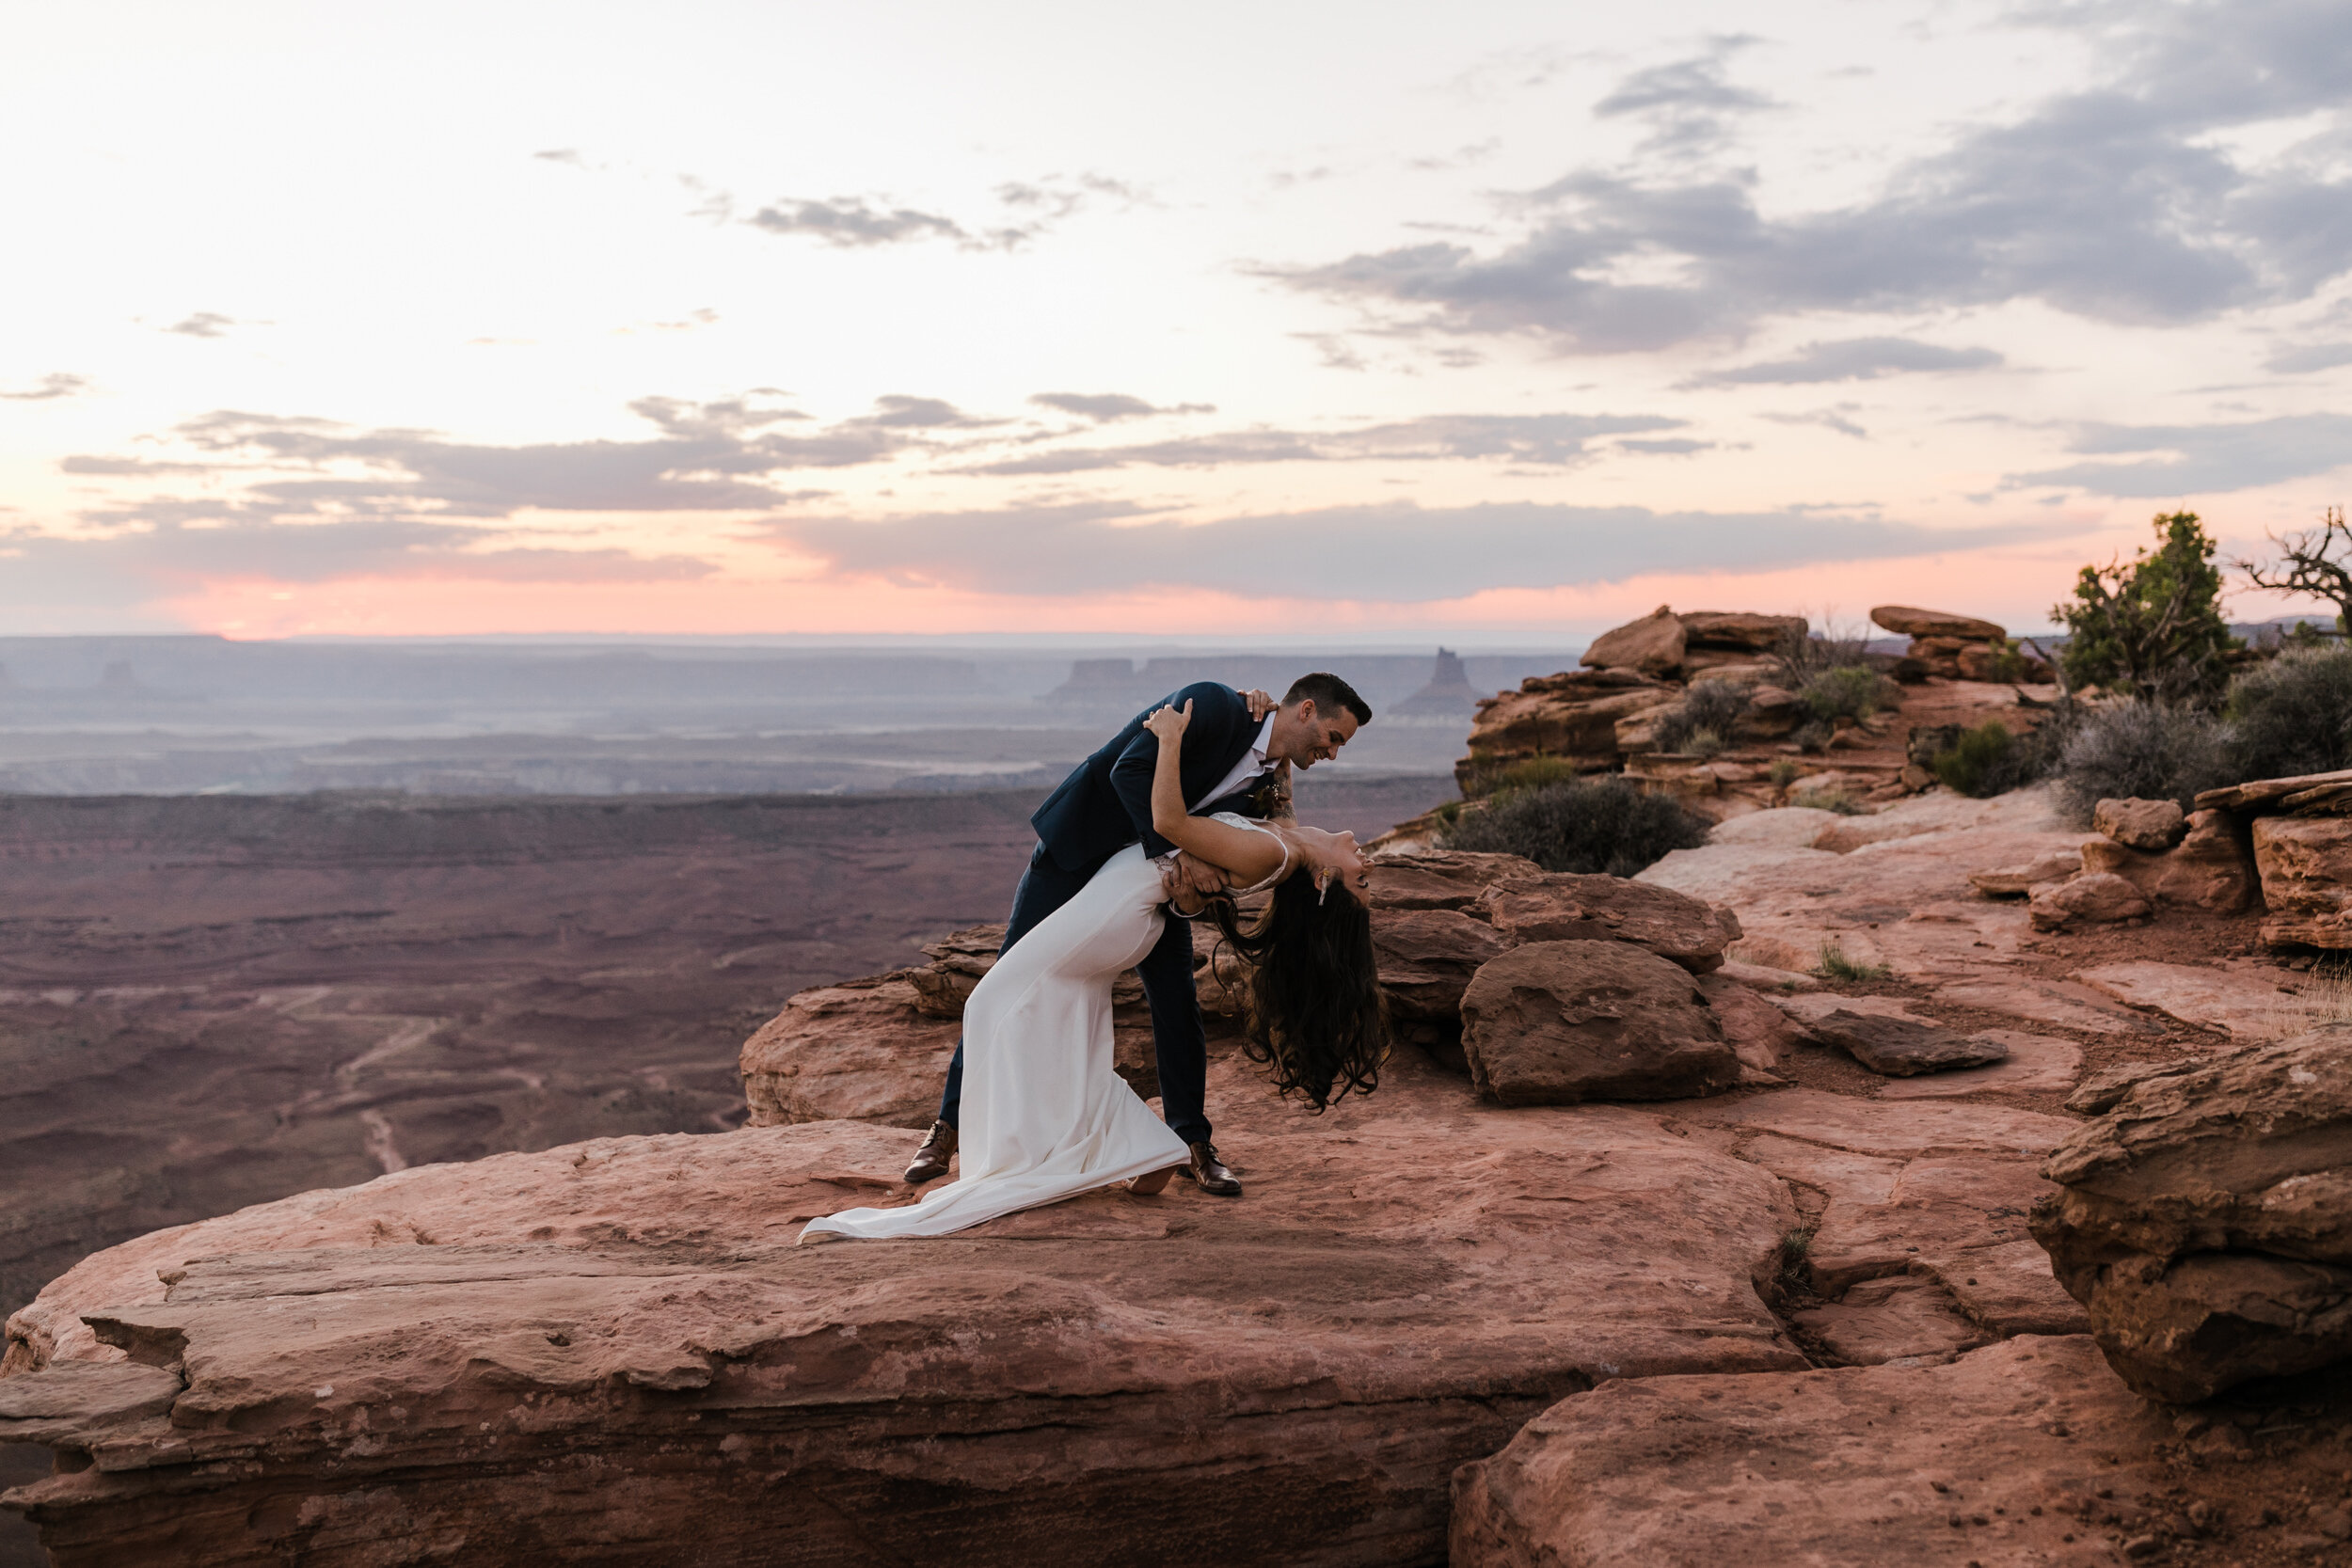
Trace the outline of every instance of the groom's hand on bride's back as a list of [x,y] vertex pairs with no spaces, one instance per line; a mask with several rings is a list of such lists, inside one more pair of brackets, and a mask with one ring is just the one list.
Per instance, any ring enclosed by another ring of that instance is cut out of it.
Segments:
[[1221,870],[1187,853],[1180,852],[1162,863],[1162,879],[1165,895],[1184,914],[1196,913],[1212,897],[1223,892],[1230,883]]

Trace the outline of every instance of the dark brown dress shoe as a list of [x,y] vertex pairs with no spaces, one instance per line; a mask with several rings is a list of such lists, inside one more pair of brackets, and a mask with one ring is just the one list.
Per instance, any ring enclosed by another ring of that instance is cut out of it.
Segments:
[[946,1176],[948,1172],[951,1159],[957,1151],[959,1140],[958,1129],[942,1120],[937,1120],[904,1175],[904,1180],[910,1184],[920,1185]]
[[1235,1196],[1242,1195],[1242,1186],[1233,1171],[1221,1161],[1212,1143],[1202,1141],[1189,1144],[1190,1160],[1184,1171],[1206,1193],[1217,1196]]

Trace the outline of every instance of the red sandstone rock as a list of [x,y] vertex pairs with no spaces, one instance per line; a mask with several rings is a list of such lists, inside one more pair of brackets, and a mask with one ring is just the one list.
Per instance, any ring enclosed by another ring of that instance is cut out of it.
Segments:
[[2112,1530],[2090,1528],[2087,1518],[2147,1519],[2136,1497],[2169,1485],[2170,1475],[2153,1461],[2116,1458],[2146,1453],[2170,1428],[2118,1383],[2086,1338],[2026,1338],[1975,1351],[1946,1366],[1872,1367],[1791,1374],[1614,1381],[1565,1400],[1528,1425],[1501,1454],[1466,1467],[1457,1479],[1450,1559],[1453,1568],[1706,1568],[1720,1564],[1864,1568],[1968,1562],[2102,1568],[2118,1560]]
[[1514,942],[1602,940],[1627,941],[1699,973],[1720,967],[1725,949],[1741,935],[1737,917],[1698,898],[1637,880],[1597,875],[1550,874],[1499,881],[1481,894],[1479,907],[1500,935]]
[[2252,826],[2252,851],[2269,917],[2262,927],[2264,941],[2277,945],[2305,945],[2331,949],[2352,947],[2352,818],[2334,816],[2270,816],[2257,817]]
[[1994,623],[1947,612],[1899,606],[1875,607],[1869,613],[1870,620],[1887,630],[1919,639],[1947,638],[1978,642],[2005,640],[2006,629]]
[[2114,873],[2086,870],[2066,881],[2036,891],[2029,902],[2029,916],[2037,930],[2058,930],[2071,924],[2114,924],[2149,915],[2153,909],[2148,899],[2131,881]]
[[1743,1065],[1762,1072],[1775,1073],[1783,1067],[1787,1053],[1798,1043],[1811,1037],[1808,1031],[1752,988],[1717,973],[1698,976],[1700,990],[1719,1021],[1724,1038]]
[[1793,1322],[1815,1337],[1840,1363],[1851,1366],[1941,1363],[1988,1341],[1985,1330],[1958,1311],[1947,1292],[1929,1278],[1905,1275],[1866,1280],[1851,1286],[1837,1301],[1791,1314]]
[[1752,653],[1774,653],[1787,640],[1805,638],[1810,628],[1805,617],[1708,610],[1685,611],[1678,616],[1689,646],[1695,648],[1742,650]]
[[893,975],[800,992],[744,1045],[739,1062],[754,1122],[768,1125],[846,1118],[898,1127],[929,1127],[937,1112],[939,1091],[961,1032],[961,1022],[924,1014],[914,984]]
[[1449,851],[1382,855],[1371,861],[1368,904],[1375,911],[1391,910],[1455,910],[1474,912],[1481,894],[1489,884],[1509,879],[1544,875],[1535,863],[1518,855]]
[[1595,639],[1579,661],[1587,668],[1635,669],[1645,674],[1672,676],[1679,673],[1684,660],[1687,635],[1682,621],[1667,607],[1662,605],[1646,617],[1611,630]]
[[1462,999],[1464,1047],[1474,1082],[1482,1093],[1505,1105],[1564,1104],[1594,1100],[1657,1100],[1715,1093],[1739,1082],[1739,1059],[1724,1040],[1722,1026],[1688,972],[1630,943],[1601,941],[1545,941],[1516,947],[1480,968]]
[[1248,1197],[1092,1196],[930,1243],[788,1244],[808,1215],[889,1197],[915,1134],[849,1122],[609,1141],[403,1172],[359,1188],[309,1194],[107,1250],[60,1278],[16,1321],[17,1360],[55,1370],[9,1380],[16,1410],[58,1393],[66,1364],[113,1359],[85,1322],[183,1386],[164,1417],[146,1385],[41,1419],[40,1438],[100,1459],[14,1495],[41,1523],[56,1565],[301,1560],[308,1568],[361,1568],[439,1556],[478,1568],[579,1560],[674,1561],[678,1542],[711,1560],[1196,1563],[1261,1560],[1384,1565],[1441,1556],[1453,1469],[1497,1449],[1564,1390],[1612,1377],[1803,1369],[1753,1289],[1796,1214],[1771,1174],[1619,1107],[1482,1109],[1467,1085],[1399,1057],[1375,1094],[1314,1117],[1275,1101],[1235,1058],[1212,1065],[1211,1109]]
[[2185,830],[2185,816],[2175,801],[2112,798],[2097,800],[2093,815],[2093,829],[2117,843],[2134,849],[2155,852],[2169,849],[2180,841]]
[[2035,886],[2063,880],[2084,868],[2082,853],[2077,848],[2050,849],[2024,864],[1989,871],[1969,873],[1968,881],[1988,897],[2026,896]]
[[1510,944],[1488,925],[1455,910],[1375,911],[1372,924],[1380,989],[1388,999],[1392,1017],[1400,1021],[1436,1022],[1459,1027],[1462,994],[1479,967],[1503,951]]
[[1526,680],[1518,692],[1505,692],[1482,701],[1470,736],[1468,755],[1456,763],[1456,783],[1466,795],[1477,795],[1493,770],[1539,757],[1562,759],[1578,768],[1607,768],[1617,765],[1615,728],[1617,720],[1678,700],[1679,689],[1631,670],[1581,670]]
[[2199,1069],[2143,1078],[2051,1156],[2046,1172],[2061,1187],[2033,1211],[2033,1234],[2048,1248],[2059,1279],[2087,1307],[2101,1347],[2126,1383],[2153,1399],[2200,1401],[2251,1378],[2305,1371],[2352,1354],[2352,1026],[2332,1025],[2272,1045],[2248,1050]]

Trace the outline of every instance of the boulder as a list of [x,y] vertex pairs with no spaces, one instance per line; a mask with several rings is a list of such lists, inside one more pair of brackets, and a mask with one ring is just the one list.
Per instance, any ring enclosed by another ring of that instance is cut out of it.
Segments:
[[923,1010],[921,995],[909,980],[897,974],[803,990],[745,1042],[739,1061],[753,1125],[779,1125],[837,1119],[873,1122],[891,1127],[928,1128],[937,1114],[940,1090],[961,1031],[960,1018],[942,1018]]
[[1963,645],[1957,653],[1954,660],[1962,679],[1976,681],[1992,681],[2000,678],[2000,669],[2009,651],[2005,647],[1988,643],[1973,642]]
[[1871,609],[1869,619],[1884,629],[1915,638],[1951,638],[1965,641],[1981,642],[2006,640],[2006,629],[1997,624],[1947,612],[1899,606],[1883,606]]
[[1006,927],[1003,922],[958,929],[920,949],[930,962],[906,972],[906,977],[917,991],[917,1008],[929,1017],[960,1019],[971,991],[996,960]]
[[2352,948],[2352,818],[2333,816],[2270,816],[2256,818],[2251,831],[2253,858],[2259,875],[2263,900],[2270,915],[2261,927],[2263,941],[2275,945],[2297,945],[2332,949]]
[[1458,1028],[1463,993],[1478,969],[1511,944],[1488,924],[1454,910],[1376,910],[1371,923],[1379,983],[1393,1018],[1401,1022],[1437,1022]]
[[1826,993],[1788,999],[1781,1005],[1803,1020],[1817,1038],[1846,1052],[1866,1068],[1887,1076],[1903,1077],[2001,1062],[2010,1054],[2009,1046],[1987,1035],[1966,1036],[1931,1022],[1839,1006],[1848,999]]
[[1810,626],[1804,617],[1742,612],[1701,610],[1684,612],[1679,616],[1689,648],[1743,650],[1752,653],[1772,653],[1788,641],[1806,638]]
[[1513,943],[1607,940],[1628,942],[1698,973],[1720,967],[1726,948],[1742,935],[1739,922],[1729,911],[1674,890],[1623,878],[1560,873],[1500,880],[1481,893],[1477,909],[1501,935]]
[[2225,913],[2235,913],[2248,908],[2256,895],[2256,871],[2244,840],[2226,812],[2201,809],[2187,816],[2185,836],[2163,859],[2148,892],[2162,901]]
[[2331,805],[2352,792],[2352,768],[2321,773],[2246,782],[2198,793],[2193,803],[2197,808],[2251,812],[2269,811],[2289,812],[2314,805]]
[[2034,891],[2029,902],[2029,915],[2035,930],[2059,930],[2069,924],[2113,924],[2148,916],[2153,909],[2148,899],[2130,880],[2114,873],[2086,871],[2066,881]]
[[1476,798],[1497,769],[1537,758],[1557,758],[1584,770],[1613,768],[1619,761],[1614,731],[1618,720],[1679,700],[1679,689],[1629,670],[1579,671],[1524,680],[1520,689],[1482,700],[1470,735],[1469,754],[1455,764],[1456,782],[1466,797]]
[[1699,989],[1719,1021],[1724,1039],[1743,1065],[1761,1073],[1778,1073],[1794,1046],[1812,1037],[1807,1030],[1786,1012],[1747,985],[1717,973],[1698,976]]
[[1620,1379],[1569,1397],[1527,1425],[1502,1452],[1466,1466],[1456,1478],[1449,1562],[1458,1568],[1685,1568],[1734,1562],[1767,1568],[1875,1568],[1888,1564],[2033,1564],[2076,1568],[2118,1562],[2122,1531],[2090,1528],[2094,1518],[2144,1533],[2150,1510],[2133,1499],[2169,1489],[2175,1477],[2146,1454],[2171,1426],[2121,1386],[2086,1337],[2020,1338],[1969,1352],[1947,1365],[1890,1365],[1739,1378]]
[[1500,880],[1544,875],[1534,862],[1513,854],[1428,851],[1380,856],[1371,861],[1368,903],[1374,911],[1431,910],[1471,910],[1487,885]]
[[2036,886],[2066,879],[2083,868],[2082,853],[2075,849],[2051,849],[2022,864],[1991,871],[1969,873],[1968,882],[1989,897],[2025,896]]
[[2172,800],[2107,798],[2097,801],[2093,810],[2093,830],[2117,843],[2140,851],[2162,851],[2180,842],[2187,825],[2182,808]]
[[1607,632],[1593,641],[1579,661],[1588,668],[1630,669],[1650,675],[1677,675],[1682,668],[1686,647],[1686,632],[1682,622],[1667,606],[1661,606],[1647,616]]
[[894,1180],[920,1133],[839,1121],[707,1134],[618,1138],[410,1169],[358,1187],[309,1193],[131,1241],[89,1257],[17,1315],[0,1436],[52,1443],[68,1462],[13,1497],[38,1516],[57,1565],[232,1563],[360,1568],[429,1561],[501,1568],[564,1563],[1208,1563],[1275,1561],[1353,1568],[1442,1561],[1452,1471],[1496,1449],[1565,1391],[1614,1377],[1805,1370],[1751,1284],[1797,1214],[1771,1173],[1617,1106],[1492,1111],[1454,1079],[1399,1055],[1375,1093],[1306,1117],[1232,1057],[1211,1065],[1208,1100],[1223,1146],[1247,1164],[1248,1199],[1102,1192],[927,1243],[791,1244],[810,1215],[903,1197]]
[[1486,1097],[1506,1105],[1570,1104],[1592,1100],[1657,1100],[1706,1095],[1736,1085],[1740,1064],[1691,973],[1629,942],[1606,941],[1540,941],[1515,947],[1481,967],[1463,996],[1464,1047],[1474,1083]]
[[2334,1024],[2187,1070],[2151,1075],[2131,1085],[2112,1108],[2059,1146],[2043,1168],[2060,1189],[2034,1205],[2030,1222],[2061,1283],[2086,1307],[2102,1352],[2129,1386],[2151,1398],[2180,1403],[2205,1400],[2253,1378],[2304,1373],[2352,1355],[2352,1025]]

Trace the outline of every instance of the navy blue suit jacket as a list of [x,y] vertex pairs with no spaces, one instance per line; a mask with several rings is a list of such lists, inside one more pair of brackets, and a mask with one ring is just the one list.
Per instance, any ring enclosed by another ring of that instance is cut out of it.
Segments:
[[[1175,847],[1152,830],[1151,789],[1160,752],[1157,738],[1143,727],[1150,712],[1164,705],[1193,704],[1193,715],[1184,738],[1180,773],[1185,800],[1190,802],[1220,782],[1250,749],[1263,721],[1250,719],[1246,704],[1232,689],[1217,683],[1202,682],[1185,687],[1136,715],[1106,745],[1084,761],[1031,816],[1032,826],[1055,863],[1072,873],[1088,872],[1125,846],[1141,841],[1151,856],[1163,854]],[[1266,811],[1257,792],[1247,791],[1203,806],[1263,818]]]

